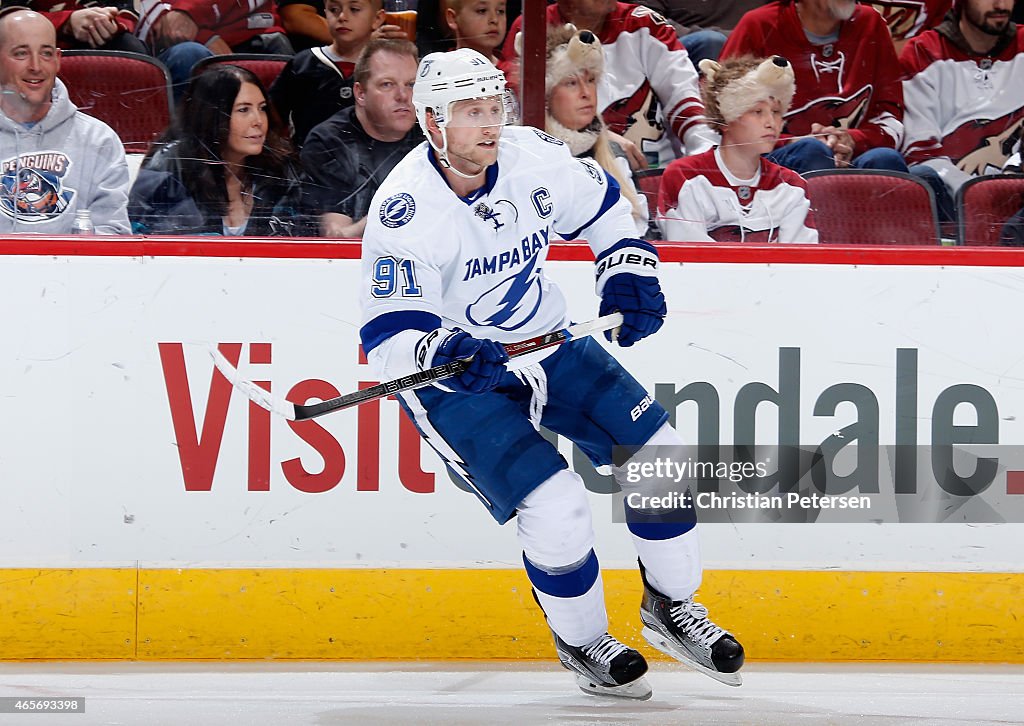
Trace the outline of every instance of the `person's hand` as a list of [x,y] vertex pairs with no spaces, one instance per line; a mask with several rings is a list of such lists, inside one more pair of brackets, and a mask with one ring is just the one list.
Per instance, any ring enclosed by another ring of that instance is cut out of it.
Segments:
[[198,26],[188,14],[182,11],[170,10],[158,19],[153,26],[153,30],[164,46],[194,40],[199,30]]
[[[497,386],[507,371],[505,364],[509,359],[504,347],[495,341],[474,338],[464,331],[456,329],[452,331],[435,331],[446,335],[437,346],[432,358],[431,366],[443,365],[458,360],[469,361],[465,371],[459,375],[442,381],[441,385],[459,393],[476,394],[487,392]],[[430,347],[429,334],[423,342]]]
[[233,51],[231,47],[221,38],[217,36],[206,42],[205,46],[215,55],[224,55],[231,54]]
[[622,148],[626,155],[631,171],[636,171],[649,168],[649,164],[645,155],[636,143],[616,133],[608,130],[609,141],[617,143]]
[[121,30],[116,21],[118,10],[113,7],[91,7],[74,11],[69,17],[67,31],[76,40],[94,48],[103,46]]
[[837,167],[847,167],[852,160],[855,143],[847,130],[839,127],[827,126],[815,123],[811,128],[811,133],[822,140],[833,152],[835,162]]
[[[622,313],[624,321],[615,338],[620,346],[627,347],[656,332],[662,327],[667,311],[666,301],[657,278],[623,272],[613,275],[606,282],[603,290],[599,312],[600,317],[617,311]],[[605,333],[607,340],[612,341],[611,330]]]
[[372,39],[403,40],[408,40],[407,36],[404,30],[399,26],[391,24],[384,24],[372,32]]

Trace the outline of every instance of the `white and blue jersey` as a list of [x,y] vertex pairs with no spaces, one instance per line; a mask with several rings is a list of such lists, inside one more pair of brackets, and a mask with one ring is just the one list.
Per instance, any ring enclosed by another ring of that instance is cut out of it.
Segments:
[[414,349],[422,333],[439,328],[461,328],[474,337],[512,343],[566,326],[568,309],[562,293],[543,272],[549,246],[554,240],[586,237],[597,256],[623,239],[636,237],[629,202],[620,196],[617,184],[592,160],[574,158],[562,141],[530,127],[505,127],[500,138],[497,163],[487,169],[484,186],[468,198],[458,197],[445,181],[426,142],[409,154],[389,175],[372,200],[363,237],[362,342],[370,362],[384,378],[394,378],[415,371]]
[[[562,142],[530,127],[507,127],[501,134],[497,163],[488,168],[484,185],[469,198],[458,197],[446,183],[427,144],[415,149],[394,169],[372,200],[363,239],[362,342],[370,364],[387,380],[431,366],[431,359],[417,344],[437,328],[461,328],[477,338],[511,343],[562,328],[568,323],[566,301],[558,287],[543,274],[551,242],[585,236],[598,257],[616,258],[620,246],[635,235],[631,206],[620,194],[616,183],[592,160],[574,158]],[[507,521],[525,496],[568,464],[536,428],[541,425],[576,442],[596,466],[611,464],[613,447],[642,445],[668,420],[667,412],[595,341],[586,339],[518,359],[496,388],[481,394],[455,393],[434,385],[400,395],[402,406],[431,446],[478,497],[498,523]]]

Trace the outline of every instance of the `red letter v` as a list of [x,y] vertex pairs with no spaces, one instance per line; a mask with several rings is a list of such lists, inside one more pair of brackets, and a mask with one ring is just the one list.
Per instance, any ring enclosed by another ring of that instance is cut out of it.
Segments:
[[[197,429],[181,343],[158,343],[159,350],[182,471],[185,491],[210,491],[225,427],[232,387],[229,381],[212,366],[213,372],[203,423],[201,438],[197,439]],[[218,345],[219,352],[234,366],[238,366],[242,343],[223,343]]]

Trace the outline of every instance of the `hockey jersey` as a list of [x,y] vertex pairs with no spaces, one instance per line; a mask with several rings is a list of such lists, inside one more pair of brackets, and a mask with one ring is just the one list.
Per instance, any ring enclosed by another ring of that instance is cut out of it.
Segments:
[[274,3],[270,0],[139,0],[139,22],[136,32],[139,38],[152,44],[152,40],[149,35],[154,23],[171,10],[186,12],[199,27],[195,40],[203,45],[215,38],[220,38],[230,46],[245,42],[258,35],[286,32],[281,26]]
[[661,184],[658,208],[658,223],[664,239],[675,241],[739,242],[756,243],[817,243],[818,237],[803,179],[795,172],[762,158],[758,174],[751,180],[740,180],[727,169],[717,148],[699,155],[675,160],[665,170]]
[[809,134],[813,123],[846,128],[855,143],[854,156],[878,147],[898,148],[903,136],[903,102],[898,63],[887,26],[879,14],[868,6],[858,5],[850,20],[843,22],[835,43],[815,45],[807,38],[793,2],[783,0],[770,3],[747,13],[729,37],[721,53],[722,59],[749,54],[758,57],[781,55],[790,61],[794,69],[796,89],[791,109],[786,113],[782,144],[787,137]]
[[952,6],[952,0],[861,0],[872,7],[882,16],[889,28],[891,36],[894,41],[909,39],[939,24]]
[[297,148],[301,148],[311,130],[341,110],[354,105],[353,86],[354,63],[346,61],[334,61],[329,46],[311,48],[299,52],[290,59],[268,90],[269,98],[281,117],[292,129],[292,143]]
[[497,163],[487,168],[485,185],[469,198],[460,197],[447,185],[426,142],[399,163],[373,196],[362,241],[361,340],[371,366],[387,379],[417,371],[414,348],[426,330],[458,327],[475,336],[509,343],[561,328],[568,322],[566,299],[544,270],[550,243],[584,236],[597,256],[620,241],[637,236],[629,204],[596,161],[573,157],[564,143],[533,127],[506,127],[501,134]]
[[70,35],[69,29],[64,28],[73,13],[85,8],[96,7],[114,7],[118,9],[116,23],[123,31],[130,33],[134,32],[138,18],[131,0],[4,0],[0,4],[0,8],[5,9],[12,7],[28,7],[48,18],[57,30],[58,42],[59,47],[66,47],[66,36]]
[[[661,15],[646,7],[618,2],[598,34],[604,55],[605,70],[598,85],[598,103],[604,120],[611,130],[629,138],[645,152],[656,151],[665,134],[664,123],[682,142],[688,155],[708,150],[718,137],[704,123],[704,110],[699,91],[697,72],[674,30]],[[508,32],[502,54],[505,64],[518,61],[513,41],[523,25],[519,16]],[[547,7],[547,25],[562,25],[567,22],[556,3]]]
[[953,20],[908,42],[899,58],[905,74],[904,93],[906,106],[904,152],[909,163],[927,162],[942,171],[946,165],[953,189],[971,176],[1001,172],[1024,129],[1024,28],[1011,23],[991,53],[980,55],[969,52],[964,44],[952,40],[960,35]]

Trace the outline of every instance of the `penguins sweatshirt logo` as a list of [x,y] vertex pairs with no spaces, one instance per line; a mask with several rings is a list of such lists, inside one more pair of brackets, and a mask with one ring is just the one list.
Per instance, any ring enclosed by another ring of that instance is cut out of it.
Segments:
[[25,223],[43,223],[57,218],[69,207],[76,193],[74,189],[64,188],[63,181],[71,166],[71,161],[64,153],[57,151],[40,151],[4,159],[0,164],[0,211],[6,216]]

